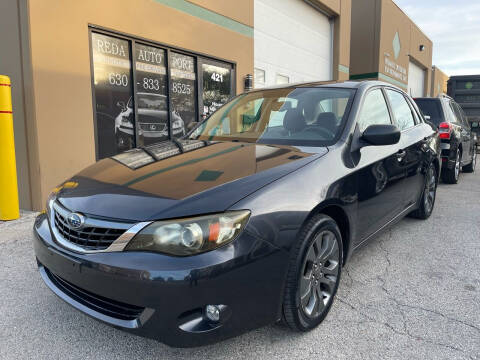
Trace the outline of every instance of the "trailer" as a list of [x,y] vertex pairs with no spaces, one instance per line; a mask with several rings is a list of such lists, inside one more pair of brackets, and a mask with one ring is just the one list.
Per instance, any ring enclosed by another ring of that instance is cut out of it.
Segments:
[[461,106],[465,113],[472,128],[472,130],[477,136],[477,152],[480,152],[480,75],[464,75],[462,76],[452,76],[448,81],[448,95],[451,97]]

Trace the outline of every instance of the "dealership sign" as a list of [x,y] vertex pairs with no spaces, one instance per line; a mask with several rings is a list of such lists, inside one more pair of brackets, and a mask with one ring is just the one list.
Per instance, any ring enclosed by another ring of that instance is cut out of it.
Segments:
[[390,60],[388,56],[385,56],[385,73],[390,75],[395,78],[401,81],[406,82],[407,80],[407,70],[403,67],[391,60]]
[[[406,69],[390,59],[390,54],[385,53],[385,73],[390,75],[394,78],[407,83],[407,71]],[[395,61],[399,58],[400,53],[401,49],[401,45],[400,38],[398,32],[396,32],[393,40],[392,45]]]

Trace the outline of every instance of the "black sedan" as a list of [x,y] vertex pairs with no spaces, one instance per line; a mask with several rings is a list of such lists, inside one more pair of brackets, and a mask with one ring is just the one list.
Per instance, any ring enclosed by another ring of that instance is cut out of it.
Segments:
[[440,167],[438,134],[426,123],[412,99],[399,89],[381,82],[344,82],[340,83],[314,83],[255,91],[240,95],[222,107],[184,138],[133,150],[99,162],[81,172],[54,190],[48,199],[46,212],[37,218],[34,229],[34,247],[41,276],[52,291],[75,308],[99,320],[139,335],[158,339],[172,346],[195,346],[215,342],[282,319],[295,331],[308,331],[320,324],[327,314],[335,297],[343,266],[355,249],[406,215],[427,219],[433,210]]

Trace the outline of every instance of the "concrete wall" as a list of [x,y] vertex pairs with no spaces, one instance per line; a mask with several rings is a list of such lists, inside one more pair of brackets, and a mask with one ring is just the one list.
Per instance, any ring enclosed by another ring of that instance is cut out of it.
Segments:
[[2,49],[0,57],[0,74],[9,76],[11,80],[12,86],[11,85],[14,124],[15,144],[20,208],[27,209],[31,207],[30,180],[28,164],[28,150],[26,133],[25,114],[25,109],[24,77],[22,65],[22,48],[20,20],[21,18],[21,7],[19,1],[15,0],[9,0],[7,1],[0,1],[0,49]]
[[[389,77],[394,79],[393,83],[401,87],[408,85],[408,73],[409,61],[412,61],[424,69],[426,73],[425,82],[425,93],[430,93],[430,84],[432,61],[432,50],[433,44],[420,30],[402,10],[391,0],[381,0],[382,4],[381,13],[380,45],[379,58],[379,66],[380,72]],[[396,32],[399,35],[401,47],[397,58],[395,58],[393,42]],[[398,66],[397,72],[392,74],[388,69],[393,67],[388,65],[389,63],[388,59]],[[420,45],[424,45],[424,51],[419,51]],[[402,74],[402,78],[399,78],[397,73]]]
[[442,71],[437,67],[433,65],[432,72],[432,80],[430,96],[435,97],[436,97],[441,94],[447,94],[447,83],[448,85],[449,76]]
[[254,23],[254,5],[253,1],[249,0],[245,1],[243,0],[239,1],[213,0],[189,0],[190,2],[217,13],[242,23],[249,26],[253,27]]
[[[44,201],[53,187],[95,161],[95,148],[88,25],[92,24],[139,37],[233,61],[237,63],[237,91],[242,92],[244,75],[253,73],[253,1],[194,0],[190,2],[182,0],[169,1],[165,0],[101,0],[66,1],[60,0],[29,0],[29,18],[34,100],[31,113],[27,120],[31,146],[29,157],[32,186],[37,188],[32,197],[32,207],[37,210],[43,208]],[[224,26],[224,20],[232,27]],[[220,14],[223,21],[217,21]]]
[[[433,43],[392,0],[362,0],[353,2],[352,6],[351,51],[351,79],[378,79],[389,82],[406,90],[408,85],[408,73],[409,61],[414,62],[426,71],[425,93],[430,93]],[[394,50],[394,40],[397,33],[400,45],[397,55]],[[420,52],[420,45],[424,45],[424,50]]]
[[380,22],[379,16],[380,8],[380,2],[377,0],[368,0],[356,1],[352,1],[351,26],[350,59],[350,76],[364,76],[364,78],[369,78],[368,73],[371,79],[377,77],[374,73],[378,72],[379,46],[378,44],[379,40]]
[[350,72],[350,51],[351,29],[351,24],[352,0],[340,0],[339,13],[334,22],[334,43],[333,66],[333,80],[348,80]]

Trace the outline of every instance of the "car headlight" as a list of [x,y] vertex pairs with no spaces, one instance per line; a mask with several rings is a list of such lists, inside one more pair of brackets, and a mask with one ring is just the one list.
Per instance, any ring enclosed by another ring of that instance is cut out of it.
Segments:
[[53,207],[53,205],[57,198],[59,192],[63,189],[73,189],[77,187],[78,186],[78,182],[72,181],[68,181],[53,189],[49,196],[48,196],[46,204],[46,211],[49,215]]
[[174,129],[181,128],[183,125],[183,120],[179,119],[178,119],[174,121],[172,125],[172,128],[176,128]]
[[193,218],[155,222],[146,227],[137,234],[130,242],[125,249],[125,251],[148,251],[164,253],[177,256],[187,256],[210,251],[226,244],[234,240],[241,232],[245,226],[250,215],[250,211],[233,211],[220,214],[202,216]]
[[128,125],[132,124],[131,123],[131,121],[129,117],[127,116],[122,116],[121,120],[123,124]]
[[55,190],[51,192],[47,199],[46,206],[46,212],[49,216],[53,208],[53,205],[56,199],[58,191]]

